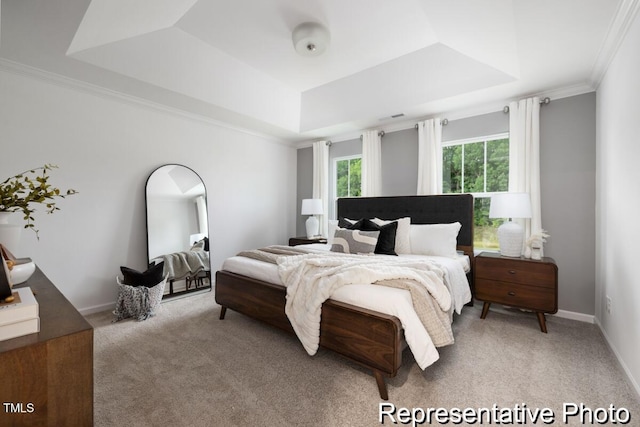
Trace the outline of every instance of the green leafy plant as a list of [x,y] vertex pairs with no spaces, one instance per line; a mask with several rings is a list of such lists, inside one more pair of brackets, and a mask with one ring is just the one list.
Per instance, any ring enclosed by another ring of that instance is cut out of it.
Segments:
[[38,204],[42,204],[46,206],[46,213],[51,214],[60,209],[56,205],[57,199],[72,195],[77,194],[77,190],[69,189],[63,192],[58,188],[54,187],[48,182],[50,177],[49,172],[58,166],[51,164],[46,164],[41,167],[25,171],[12,177],[8,178],[0,184],[0,212],[14,212],[21,211],[24,216],[23,218],[26,222],[24,228],[31,229],[36,233],[36,237],[39,239],[38,231],[35,227],[33,214],[36,210],[34,205]]

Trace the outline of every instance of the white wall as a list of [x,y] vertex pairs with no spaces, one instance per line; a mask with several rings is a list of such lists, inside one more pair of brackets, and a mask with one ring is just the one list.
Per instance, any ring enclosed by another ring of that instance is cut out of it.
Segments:
[[115,279],[121,265],[143,270],[147,263],[144,194],[145,180],[155,168],[164,163],[179,163],[190,167],[202,177],[208,191],[212,270],[218,269],[224,259],[240,250],[285,242],[295,232],[296,150],[288,145],[200,120],[190,118],[97,92],[26,75],[0,71],[0,179],[46,163],[56,163],[60,169],[53,171],[51,182],[62,189],[74,188],[80,193],[60,202],[61,211],[46,216],[42,208],[36,218],[40,233],[40,241],[30,232],[24,231],[20,247],[13,253],[33,258],[45,273],[77,308],[86,312],[112,307],[117,295]]
[[[636,269],[637,261],[637,244],[640,240],[640,226],[637,219],[640,208],[639,188],[640,178],[640,105],[638,98],[640,91],[640,19],[637,15],[597,91],[597,136],[596,185],[597,203],[596,244],[596,318],[610,344],[640,393],[640,309],[640,282]],[[611,313],[606,312],[606,296],[611,297]]]

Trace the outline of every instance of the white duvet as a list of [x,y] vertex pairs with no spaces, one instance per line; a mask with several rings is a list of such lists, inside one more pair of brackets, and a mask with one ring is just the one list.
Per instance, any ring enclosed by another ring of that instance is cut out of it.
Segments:
[[[338,282],[325,281],[324,295],[336,300],[395,316],[399,319],[403,327],[405,338],[419,366],[424,369],[438,360],[439,356],[436,348],[430,336],[414,310],[411,295],[407,290],[375,285],[368,279],[369,273],[357,269],[349,272],[348,284],[334,285]],[[445,291],[435,289],[438,303],[443,307],[447,306],[446,300],[448,299],[448,309],[452,317],[454,309],[459,314],[461,309],[472,297],[463,267],[459,260],[440,257],[408,256],[395,257],[382,255],[367,257],[375,265],[375,259],[390,259],[400,263],[413,262],[427,259],[437,264],[443,272]],[[224,262],[222,269],[273,283],[286,285],[278,272],[278,266],[244,257],[231,257]],[[318,313],[315,309],[306,314],[296,313],[301,316],[311,316],[314,320]],[[312,336],[317,333],[315,326],[311,330],[302,332]],[[284,274],[298,274],[293,267],[289,270],[284,269]],[[313,252],[314,248],[309,247],[309,251]],[[303,321],[304,327],[309,324]],[[313,273],[309,269],[306,273]],[[305,266],[301,271],[310,266]],[[312,345],[311,350],[315,353]]]

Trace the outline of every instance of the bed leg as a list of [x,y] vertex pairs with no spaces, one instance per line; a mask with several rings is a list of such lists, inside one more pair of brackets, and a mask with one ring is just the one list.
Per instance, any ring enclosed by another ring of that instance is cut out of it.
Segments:
[[383,376],[381,372],[376,370],[373,371],[375,376],[378,388],[381,399],[386,400],[388,400],[388,393],[386,384]]
[[224,306],[221,306],[221,309],[219,319],[222,320],[224,319],[226,313],[226,309],[228,309]]

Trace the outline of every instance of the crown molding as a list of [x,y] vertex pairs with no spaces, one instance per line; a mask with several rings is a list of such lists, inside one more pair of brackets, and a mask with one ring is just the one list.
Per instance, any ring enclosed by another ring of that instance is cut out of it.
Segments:
[[220,127],[260,138],[276,144],[295,148],[295,143],[284,139],[280,139],[273,136],[217,120],[207,116],[172,107],[145,99],[72,78],[0,57],[0,71],[6,72],[42,81],[53,85],[94,95],[106,99],[114,100],[138,107],[179,117],[213,126]]
[[599,86],[611,62],[625,38],[630,27],[638,13],[640,6],[640,0],[622,0],[619,6],[599,52],[591,74],[591,84],[595,89]]

